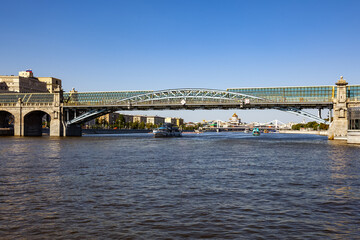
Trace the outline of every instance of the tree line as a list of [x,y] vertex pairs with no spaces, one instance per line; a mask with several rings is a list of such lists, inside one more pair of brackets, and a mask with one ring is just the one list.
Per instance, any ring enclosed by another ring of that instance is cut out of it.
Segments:
[[[155,129],[161,126],[163,124],[157,124],[134,121],[136,122],[126,122],[125,118],[121,113],[112,125],[107,120],[103,118],[99,118],[95,119],[95,125],[91,126],[91,128],[98,129]],[[192,131],[200,128],[203,124],[199,123],[192,126],[186,126],[184,124],[178,127],[182,130],[187,130]]]
[[316,130],[328,130],[329,126],[328,124],[318,123],[316,121],[312,121],[305,124],[300,123],[292,126],[292,130],[300,130],[302,128]]

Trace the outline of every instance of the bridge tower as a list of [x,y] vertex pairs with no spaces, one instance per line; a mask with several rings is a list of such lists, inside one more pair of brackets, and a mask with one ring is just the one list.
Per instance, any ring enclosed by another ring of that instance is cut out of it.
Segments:
[[333,99],[333,109],[334,113],[333,120],[328,131],[328,138],[331,140],[337,139],[342,140],[346,140],[347,136],[348,125],[347,112],[347,87],[348,83],[344,80],[342,76],[341,77],[336,83],[337,87],[337,91],[336,98]]

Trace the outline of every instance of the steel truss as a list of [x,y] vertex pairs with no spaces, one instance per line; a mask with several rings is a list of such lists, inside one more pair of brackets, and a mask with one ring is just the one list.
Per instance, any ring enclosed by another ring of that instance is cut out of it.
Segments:
[[[206,103],[213,103],[217,104],[223,100],[229,103],[234,103],[239,104],[239,108],[243,104],[251,104],[252,101],[259,102],[265,102],[269,103],[274,102],[268,99],[235,92],[231,92],[227,91],[210,89],[191,89],[185,88],[183,89],[171,89],[151,92],[130,97],[106,102],[104,108],[93,109],[67,122],[67,125],[85,122],[110,112],[116,111],[116,106],[128,106],[131,110],[131,106],[138,105],[136,106],[157,103],[167,105],[169,100],[181,100],[180,104],[186,105],[188,101],[198,101]],[[329,122],[317,116],[294,107],[273,107],[271,108],[303,116],[321,123],[329,124]],[[105,106],[111,106],[111,109]]]
[[89,121],[95,118],[99,117],[108,113],[113,112],[107,108],[102,108],[104,109],[97,109],[91,110],[82,114],[81,115],[70,120],[66,121],[66,125],[77,124],[78,124]]
[[316,121],[317,122],[326,124],[330,124],[331,123],[313,114],[309,113],[297,108],[292,107],[288,107],[286,108],[276,108],[279,110],[291,113],[296,115],[299,116],[299,115]]
[[157,101],[173,99],[182,99],[186,101],[187,99],[208,100],[231,100],[237,102],[241,101],[245,99],[256,99],[261,100],[262,98],[257,97],[244,94],[240,93],[225,91],[221,90],[207,89],[171,89],[167,90],[164,90],[152,92],[140,95],[134,96],[116,101],[117,104],[125,103],[129,103],[136,104],[154,101]]

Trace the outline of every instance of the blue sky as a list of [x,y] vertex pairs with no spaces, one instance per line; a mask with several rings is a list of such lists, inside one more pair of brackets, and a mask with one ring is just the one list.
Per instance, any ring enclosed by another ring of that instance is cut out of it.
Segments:
[[[304,0],[268,1],[253,0],[249,1],[179,0],[151,0],[107,1],[79,0],[73,1],[18,0],[14,1],[1,1],[2,17],[0,24],[1,33],[0,42],[0,74],[9,75],[28,68],[32,68],[36,76],[53,76],[63,80],[63,88],[67,91],[74,87],[80,91],[153,90],[173,88],[196,87],[223,89],[237,87],[295,86],[308,85],[331,85],[342,75],[351,84],[360,84],[359,58],[360,54],[360,1]],[[266,121],[276,118],[286,121],[303,119],[272,111],[235,111],[246,121]],[[180,115],[190,122],[205,118],[228,119],[233,113],[215,111],[195,112],[159,112],[160,115]]]

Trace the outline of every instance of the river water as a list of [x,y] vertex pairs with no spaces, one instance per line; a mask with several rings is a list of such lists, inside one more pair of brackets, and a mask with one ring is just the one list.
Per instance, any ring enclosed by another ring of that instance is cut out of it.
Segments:
[[0,239],[197,239],[201,238],[234,239],[360,239],[360,146],[334,141],[329,141],[324,137],[309,135],[264,134],[257,138],[243,133],[206,133],[202,134],[184,134],[183,138],[153,139],[151,134],[95,135],[75,138],[29,137],[24,138],[0,137]]

